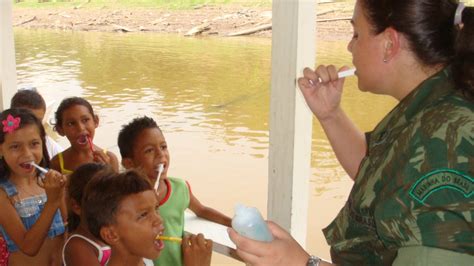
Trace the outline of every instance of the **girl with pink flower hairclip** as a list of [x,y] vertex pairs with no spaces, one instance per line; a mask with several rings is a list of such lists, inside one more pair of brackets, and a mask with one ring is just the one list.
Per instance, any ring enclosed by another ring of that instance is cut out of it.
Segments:
[[[66,225],[61,214],[66,215],[63,196],[66,177],[54,170],[45,170],[49,164],[49,158],[45,143],[45,132],[41,122],[29,111],[25,109],[7,109],[0,114],[0,208],[1,212],[0,219],[0,234],[5,241],[9,254],[9,265],[61,265],[61,248]],[[39,165],[42,170],[46,172],[44,176],[32,165]]]

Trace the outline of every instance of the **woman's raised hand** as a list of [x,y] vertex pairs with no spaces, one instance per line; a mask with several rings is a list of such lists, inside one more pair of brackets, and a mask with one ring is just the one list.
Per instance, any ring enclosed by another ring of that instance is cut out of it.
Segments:
[[268,265],[276,266],[299,265],[306,265],[309,255],[291,236],[291,235],[278,225],[268,220],[267,224],[274,238],[274,240],[270,242],[265,242],[253,240],[239,235],[236,231],[231,228],[228,229],[229,235],[231,239],[237,246],[237,254],[247,263],[253,266]]
[[43,181],[43,185],[47,196],[48,202],[60,204],[61,200],[63,199],[64,189],[66,182],[66,177],[60,173],[52,169],[49,169],[47,173],[46,172],[45,177]]
[[[298,79],[298,84],[308,105],[311,110],[320,121],[330,119],[340,107],[341,98],[343,89],[344,78],[338,79],[338,71],[335,66],[331,65],[325,66],[320,64],[315,71],[309,68],[305,68],[303,72],[304,76]],[[339,71],[348,69],[348,67],[342,67]]]

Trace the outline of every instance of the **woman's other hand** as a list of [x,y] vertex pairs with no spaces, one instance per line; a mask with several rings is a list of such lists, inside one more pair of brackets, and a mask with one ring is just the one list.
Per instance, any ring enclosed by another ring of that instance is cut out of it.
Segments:
[[254,266],[267,265],[277,266],[298,265],[306,265],[309,255],[291,236],[291,235],[278,225],[268,220],[267,224],[274,238],[273,242],[265,242],[253,240],[239,235],[236,231],[231,228],[228,229],[229,235],[231,239],[237,246],[237,253],[245,262]]
[[[298,79],[298,84],[307,103],[312,112],[313,112],[320,121],[330,119],[340,107],[341,98],[343,89],[344,78],[338,79],[338,71],[335,66],[331,65],[327,66],[321,65],[314,71],[309,68],[305,68],[303,72],[304,76]],[[348,69],[348,67],[342,67],[339,71]]]

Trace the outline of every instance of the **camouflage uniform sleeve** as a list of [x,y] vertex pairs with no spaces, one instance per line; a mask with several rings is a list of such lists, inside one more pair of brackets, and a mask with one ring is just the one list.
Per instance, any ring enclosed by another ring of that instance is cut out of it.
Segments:
[[[474,152],[474,121],[469,110],[461,115],[440,111],[439,118],[422,116],[418,123],[406,151],[407,161],[399,165],[400,175],[395,182],[392,198],[386,200],[376,212],[380,217],[376,222],[379,235],[388,247],[398,249],[408,247],[424,246],[474,255],[474,226],[473,222],[474,210],[473,188]],[[411,258],[417,261],[417,255]],[[454,117],[454,121],[448,120]]]
[[367,145],[366,156],[370,155],[369,154],[369,147],[368,143],[369,144],[371,139],[372,131],[368,132],[366,132],[364,133],[366,142],[367,143],[366,147]]

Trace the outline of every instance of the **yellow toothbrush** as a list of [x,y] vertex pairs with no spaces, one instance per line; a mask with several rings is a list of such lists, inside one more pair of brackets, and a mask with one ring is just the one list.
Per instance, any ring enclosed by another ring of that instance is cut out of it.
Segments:
[[182,242],[182,238],[176,237],[162,236],[158,236],[157,239],[168,241],[176,242],[180,243]]

